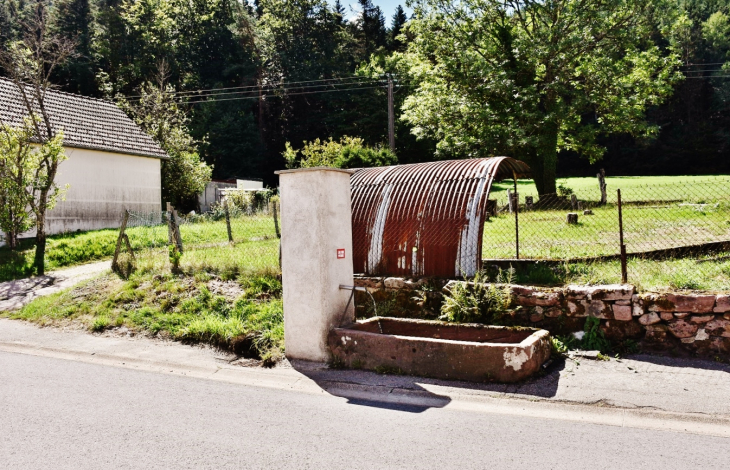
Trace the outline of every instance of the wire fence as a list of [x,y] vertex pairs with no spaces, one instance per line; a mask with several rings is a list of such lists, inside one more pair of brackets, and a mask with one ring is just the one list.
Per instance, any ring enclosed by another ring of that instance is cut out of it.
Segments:
[[[730,252],[730,177],[705,177],[679,183],[641,183],[642,178],[620,180],[602,194],[597,180],[595,186],[573,189],[565,188],[558,194],[541,195],[516,193],[501,187],[492,193],[489,207],[493,208],[484,228],[482,249],[484,260],[525,259],[580,262],[621,260],[621,242],[625,247],[629,278],[641,275],[638,271],[651,268],[644,260],[668,260],[691,259],[701,261],[726,259],[725,253]],[[685,263],[675,268],[666,262],[663,269],[694,269]]]
[[278,272],[280,268],[279,248],[280,230],[280,209],[278,201],[273,200],[258,204],[256,208],[220,205],[210,212],[202,215],[194,214],[179,216],[175,210],[152,212],[140,212],[126,211],[117,244],[113,264],[116,270],[128,275],[136,266],[144,263],[161,264],[170,263],[175,271],[189,269],[229,273],[233,275],[244,271],[259,272]]

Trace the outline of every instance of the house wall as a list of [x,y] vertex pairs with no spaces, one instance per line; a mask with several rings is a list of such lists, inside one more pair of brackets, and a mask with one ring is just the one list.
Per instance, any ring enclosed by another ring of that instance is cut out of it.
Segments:
[[121,215],[124,209],[142,212],[161,212],[161,160],[156,158],[134,156],[88,149],[66,148],[67,160],[61,163],[56,180],[59,185],[70,184],[63,201],[59,201],[55,208],[48,214],[46,227],[50,234],[80,230],[88,230],[118,227],[121,221]]

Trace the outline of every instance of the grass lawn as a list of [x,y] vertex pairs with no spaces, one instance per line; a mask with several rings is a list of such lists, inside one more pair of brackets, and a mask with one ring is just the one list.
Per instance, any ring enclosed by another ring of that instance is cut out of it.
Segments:
[[[674,291],[679,290],[725,292],[730,291],[730,253],[717,253],[700,258],[690,259],[649,260],[630,257],[627,262],[628,282],[636,286],[639,291]],[[560,286],[571,284],[593,285],[608,284],[617,284],[621,282],[621,269],[619,260],[590,262],[568,263],[550,266],[543,264],[534,265],[528,269],[514,272],[512,282],[525,285]],[[492,280],[504,281],[506,273],[488,270]]]
[[[600,196],[595,178],[570,178],[562,182],[573,189],[586,208],[590,207],[594,215],[579,214],[579,224],[570,226],[566,222],[566,214],[573,211],[568,207],[548,209],[523,210],[519,215],[520,253],[522,258],[556,259],[609,255],[619,253],[619,226],[615,192],[609,191],[613,187],[622,187],[624,238],[628,253],[634,253],[721,241],[730,241],[730,176],[694,176],[690,177],[622,177],[608,178],[608,205],[595,206]],[[515,223],[513,214],[502,212],[485,223],[483,246],[483,258],[515,258]],[[490,197],[506,205],[506,190],[512,186],[504,182],[496,184]],[[533,195],[538,200],[532,181],[519,180],[517,188],[523,202],[523,195]]]
[[[206,250],[205,247],[218,245],[229,247],[225,220],[182,224],[180,229],[185,251],[183,262],[200,266],[224,264],[229,265],[249,266],[254,270],[278,266],[278,240],[275,233],[273,221],[270,216],[252,216],[231,219],[232,232],[235,243],[232,249]],[[119,231],[111,229],[55,235],[48,238],[45,270],[50,271],[58,268],[111,258],[114,252]],[[20,251],[14,252],[5,247],[0,248],[0,282],[34,275],[33,260],[35,245],[29,240],[23,240]],[[167,225],[150,226],[132,226],[126,230],[136,256],[146,256],[144,249],[158,248],[157,255],[162,256],[168,241]]]

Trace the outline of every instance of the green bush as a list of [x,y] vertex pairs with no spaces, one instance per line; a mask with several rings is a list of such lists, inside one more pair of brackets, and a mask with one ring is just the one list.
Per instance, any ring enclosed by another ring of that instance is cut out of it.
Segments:
[[364,139],[344,136],[338,142],[331,139],[324,141],[317,139],[311,142],[304,142],[303,148],[299,150],[294,150],[288,141],[283,155],[289,168],[302,168],[322,166],[340,168],[359,168],[384,166],[398,164],[397,158],[389,149],[381,147],[368,147],[364,145]]
[[440,319],[445,321],[470,323],[475,322],[489,324],[499,324],[503,315],[507,310],[511,302],[511,296],[508,285],[501,286],[487,283],[488,279],[485,273],[477,273],[472,283],[457,283],[452,289],[450,293],[445,296],[441,311]]

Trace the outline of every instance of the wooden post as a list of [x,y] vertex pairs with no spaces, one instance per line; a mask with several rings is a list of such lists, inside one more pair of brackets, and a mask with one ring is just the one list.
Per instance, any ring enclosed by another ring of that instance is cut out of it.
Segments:
[[276,201],[272,203],[272,208],[274,223],[275,231],[277,238],[281,239],[281,235],[278,222],[277,205]]
[[571,200],[571,207],[573,211],[574,211],[578,210],[578,206],[577,197],[575,194],[571,194],[570,198]]
[[619,222],[620,251],[621,265],[621,271],[622,283],[625,284],[627,283],[627,271],[626,248],[624,242],[623,231],[622,208],[621,193],[620,189],[617,189],[618,214]]
[[599,186],[601,194],[600,204],[604,206],[607,202],[607,186],[605,180],[605,170],[601,169],[597,176],[599,182]]
[[175,239],[176,245],[180,253],[183,253],[183,244],[179,226],[178,221],[178,216],[176,211],[173,207],[172,216],[174,226],[174,230],[173,234]]
[[171,221],[172,215],[172,206],[170,202],[167,202],[166,205],[167,216],[168,222],[168,245],[171,245],[173,242],[173,222]]
[[[129,211],[125,209],[124,212],[119,234],[115,250],[111,267],[112,271],[117,272],[118,268],[117,262],[123,240],[126,236],[125,232],[129,217]],[[129,245],[128,237],[127,239],[127,245]],[[131,245],[129,249],[131,253]]]
[[388,74],[388,125],[389,141],[389,145],[391,152],[395,153],[394,115],[394,106],[393,87],[393,83],[392,76]]
[[233,243],[233,239],[231,226],[229,209],[227,199],[224,201],[225,221],[226,219],[227,231],[228,239],[230,243]]
[[532,210],[534,207],[534,200],[533,196],[526,196],[525,199],[525,205],[526,210]]

